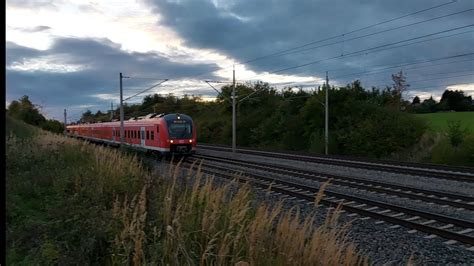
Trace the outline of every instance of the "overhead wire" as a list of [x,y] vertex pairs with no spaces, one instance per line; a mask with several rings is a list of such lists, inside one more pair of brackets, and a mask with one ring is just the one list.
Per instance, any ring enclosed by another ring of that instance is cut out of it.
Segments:
[[[451,72],[435,73],[427,73],[429,74],[424,73],[421,75],[426,76],[435,76],[451,74],[456,74],[468,72],[473,72],[474,70],[474,69],[468,69],[470,70],[456,71]],[[385,81],[387,79],[378,79],[376,80],[370,79],[370,83],[371,82]],[[406,70],[407,69],[404,69],[405,73],[407,73]],[[412,81],[410,82],[414,82],[416,81]],[[412,71],[411,73],[413,73]]]
[[126,101],[139,95],[156,87],[169,80],[167,79],[165,79],[160,82],[144,90],[129,97],[128,97],[122,101]]
[[[385,72],[385,70],[407,66],[427,63],[444,60],[462,57],[474,55],[474,52],[470,52],[472,53],[467,53],[450,56],[443,57],[417,61],[392,65],[381,65],[383,66],[387,66],[384,68],[378,69],[361,72],[352,73],[348,74],[340,75],[333,76],[332,78],[339,78],[356,75],[365,74],[376,73]],[[434,66],[439,65],[455,63],[460,62],[465,62],[474,60],[474,58],[470,59],[452,62],[447,62],[439,64],[434,64],[428,65],[430,66]],[[372,66],[375,67],[382,67],[380,66]],[[413,68],[407,68],[410,69],[415,69]],[[419,68],[423,68],[421,67],[416,67]],[[424,66],[424,67],[428,67],[428,66]]]
[[[325,39],[315,41],[308,43],[295,47],[264,56],[248,60],[238,64],[238,65],[260,60],[266,58],[287,52],[292,51],[303,48],[316,43],[326,41],[370,28],[393,21],[416,14],[451,4],[456,2],[455,0],[449,2],[438,5],[411,13],[398,17],[377,23],[361,28],[354,30],[335,36],[329,37]],[[395,30],[396,29],[418,24],[428,21],[454,15],[465,12],[472,11],[471,9],[439,17],[424,21],[414,23],[390,29],[385,31]],[[278,73],[282,71],[302,67],[308,64],[296,66],[290,68],[286,68],[281,70],[273,71],[267,74]],[[376,49],[382,47],[374,47],[344,55],[343,57],[364,51]],[[125,99],[126,100],[137,96],[157,86],[153,86],[143,91]],[[360,38],[369,36],[383,32],[384,31],[378,31],[380,32],[357,37],[355,38]],[[426,37],[431,35],[427,35],[407,40],[404,40],[404,42],[417,39]],[[133,77],[139,79],[147,79],[162,80],[158,79],[143,77]],[[448,30],[449,31],[460,29],[465,27],[460,27],[460,28]],[[216,70],[214,70],[203,73],[203,74],[213,72]],[[443,31],[434,34],[444,33],[448,31]],[[393,45],[401,42],[397,42],[388,45]],[[324,59],[324,60],[329,60],[333,58]],[[309,49],[315,49],[314,48],[306,48]],[[468,27],[473,25],[468,25]]]
[[424,23],[444,18],[451,16],[460,14],[473,11],[474,9],[469,9],[465,10],[437,17],[425,20],[412,23],[404,25],[389,29],[383,30],[376,32],[343,40],[322,45],[319,46],[306,48],[302,50],[293,51],[285,53],[280,54],[277,56],[282,56],[292,54],[303,52],[333,45],[363,38],[379,34],[384,33],[391,31],[396,30],[407,27]]
[[[410,41],[427,37],[435,35],[453,31],[474,26],[474,24],[469,24],[471,25],[467,25],[446,30],[436,32],[404,40],[386,44],[380,45],[374,47],[368,48],[342,55],[335,56],[327,58],[317,60],[306,63],[289,67],[268,72],[268,74],[273,74],[288,70],[304,67],[310,65],[316,64],[321,62],[338,58],[346,57],[354,55],[360,55],[364,52],[368,52],[372,50],[381,51],[377,49],[397,44]],[[416,43],[411,43],[407,45],[415,44]],[[395,47],[395,48],[402,47],[402,46]],[[387,49],[393,48],[391,47]],[[448,36],[443,36],[446,37]]]
[[[456,2],[457,1],[452,1],[447,3],[411,13],[406,15],[382,22],[371,25],[336,36],[312,42],[296,47],[265,56],[264,57],[272,56],[294,50],[327,40],[366,29],[405,17],[423,12],[446,5]],[[459,14],[472,11],[474,9],[469,9],[441,16],[422,21],[420,21],[377,32],[361,36],[355,37],[344,41],[348,41],[370,36],[377,34],[394,30],[435,20]],[[464,28],[463,26],[458,28],[452,29],[418,37],[393,43],[375,47],[359,51],[344,55],[342,56],[355,55],[363,51],[367,51],[381,48],[386,46],[413,40],[430,36],[459,29]],[[278,73],[283,71],[301,67],[302,67],[308,64],[303,64],[305,65],[301,65],[283,69],[270,72],[269,74],[274,73]],[[247,63],[251,61],[255,61],[256,59],[251,59],[253,60],[248,60],[242,63]],[[149,79],[153,78],[139,77],[134,77],[136,78]],[[334,58],[328,58],[322,60],[328,60],[338,58],[336,57]],[[335,42],[335,43],[323,45],[326,46],[334,44],[341,42]],[[305,49],[314,49],[319,47],[312,47]],[[226,83],[228,82],[217,81],[215,82],[222,83]],[[450,36],[445,36],[441,38],[449,37]],[[259,57],[258,59],[262,59],[263,57]],[[469,25],[465,27],[472,26],[473,25]],[[316,63],[315,61],[310,64]],[[408,45],[415,44],[412,43]]]
[[[447,79],[461,77],[470,76],[474,77],[474,75],[472,74],[464,74],[462,75],[458,75],[443,77],[432,78],[426,79],[417,80],[411,81],[407,81],[407,82],[409,85],[415,83],[422,83],[427,81]],[[374,85],[375,87],[379,87],[387,84],[381,84],[379,85]],[[470,70],[469,72],[473,72],[474,70]]]
[[458,0],[452,0],[452,1],[444,3],[427,8],[413,12],[397,17],[376,23],[353,30],[340,34],[310,42],[294,47],[280,51],[266,55],[243,61],[243,62],[231,65],[221,68],[217,68],[211,71],[203,72],[192,76],[200,76],[205,74],[214,72],[218,70],[230,68],[234,65],[242,65],[248,63],[257,61],[266,58],[278,55],[282,53],[290,51],[309,46],[310,45],[330,40],[334,39],[357,32],[361,31],[381,25],[411,16],[442,7],[455,3]]

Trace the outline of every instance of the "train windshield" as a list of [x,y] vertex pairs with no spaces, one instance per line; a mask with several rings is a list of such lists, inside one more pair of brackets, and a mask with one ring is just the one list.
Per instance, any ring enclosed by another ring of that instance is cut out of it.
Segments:
[[171,121],[168,125],[169,137],[172,138],[192,138],[192,125],[190,122],[182,120],[177,120],[179,121]]

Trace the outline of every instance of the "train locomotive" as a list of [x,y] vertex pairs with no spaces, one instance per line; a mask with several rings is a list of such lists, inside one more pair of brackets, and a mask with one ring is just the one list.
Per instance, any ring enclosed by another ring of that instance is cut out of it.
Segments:
[[[158,153],[162,155],[169,155],[173,154],[188,155],[195,153],[197,137],[196,128],[191,117],[187,115],[178,113],[164,114],[152,114],[138,118],[133,118],[124,122],[124,145],[130,147],[152,152]],[[120,145],[120,121],[114,121],[112,122],[94,123],[71,125],[66,126],[66,134],[69,136],[112,145]]]

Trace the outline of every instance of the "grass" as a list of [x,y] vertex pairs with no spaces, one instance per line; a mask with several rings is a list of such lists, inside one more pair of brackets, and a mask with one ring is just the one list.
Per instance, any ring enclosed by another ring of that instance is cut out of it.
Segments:
[[[211,178],[200,173],[171,166],[161,171],[148,171],[137,157],[121,153],[117,150],[92,145],[76,140],[30,128],[20,122],[7,119],[6,160],[6,179],[6,247],[8,264],[141,264],[178,265],[186,264],[213,265],[348,265],[368,264],[368,260],[359,254],[347,238],[348,225],[337,224],[338,210],[328,214],[324,225],[314,226],[313,215],[302,217],[298,209],[283,211],[281,202],[271,206],[262,203],[256,208],[252,208],[252,194],[249,185],[237,186],[237,181],[218,186]],[[315,199],[315,206],[322,197],[322,189]]]
[[467,128],[472,132],[474,132],[474,112],[438,112],[440,113],[418,114],[415,115],[419,117],[425,119],[428,123],[431,131],[436,132],[446,132],[448,128],[448,121],[455,121],[459,120],[463,128]]

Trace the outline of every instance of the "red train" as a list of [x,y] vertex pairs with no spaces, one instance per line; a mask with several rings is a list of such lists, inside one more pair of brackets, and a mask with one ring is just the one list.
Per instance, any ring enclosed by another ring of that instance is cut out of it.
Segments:
[[[149,151],[156,151],[163,155],[176,154],[193,154],[196,150],[197,135],[195,126],[190,116],[182,114],[175,113],[173,114],[151,114],[139,119],[135,119],[124,121],[124,143],[128,146]],[[120,145],[120,121],[116,122],[111,122],[71,125],[67,125],[67,135],[74,137],[115,145]]]

